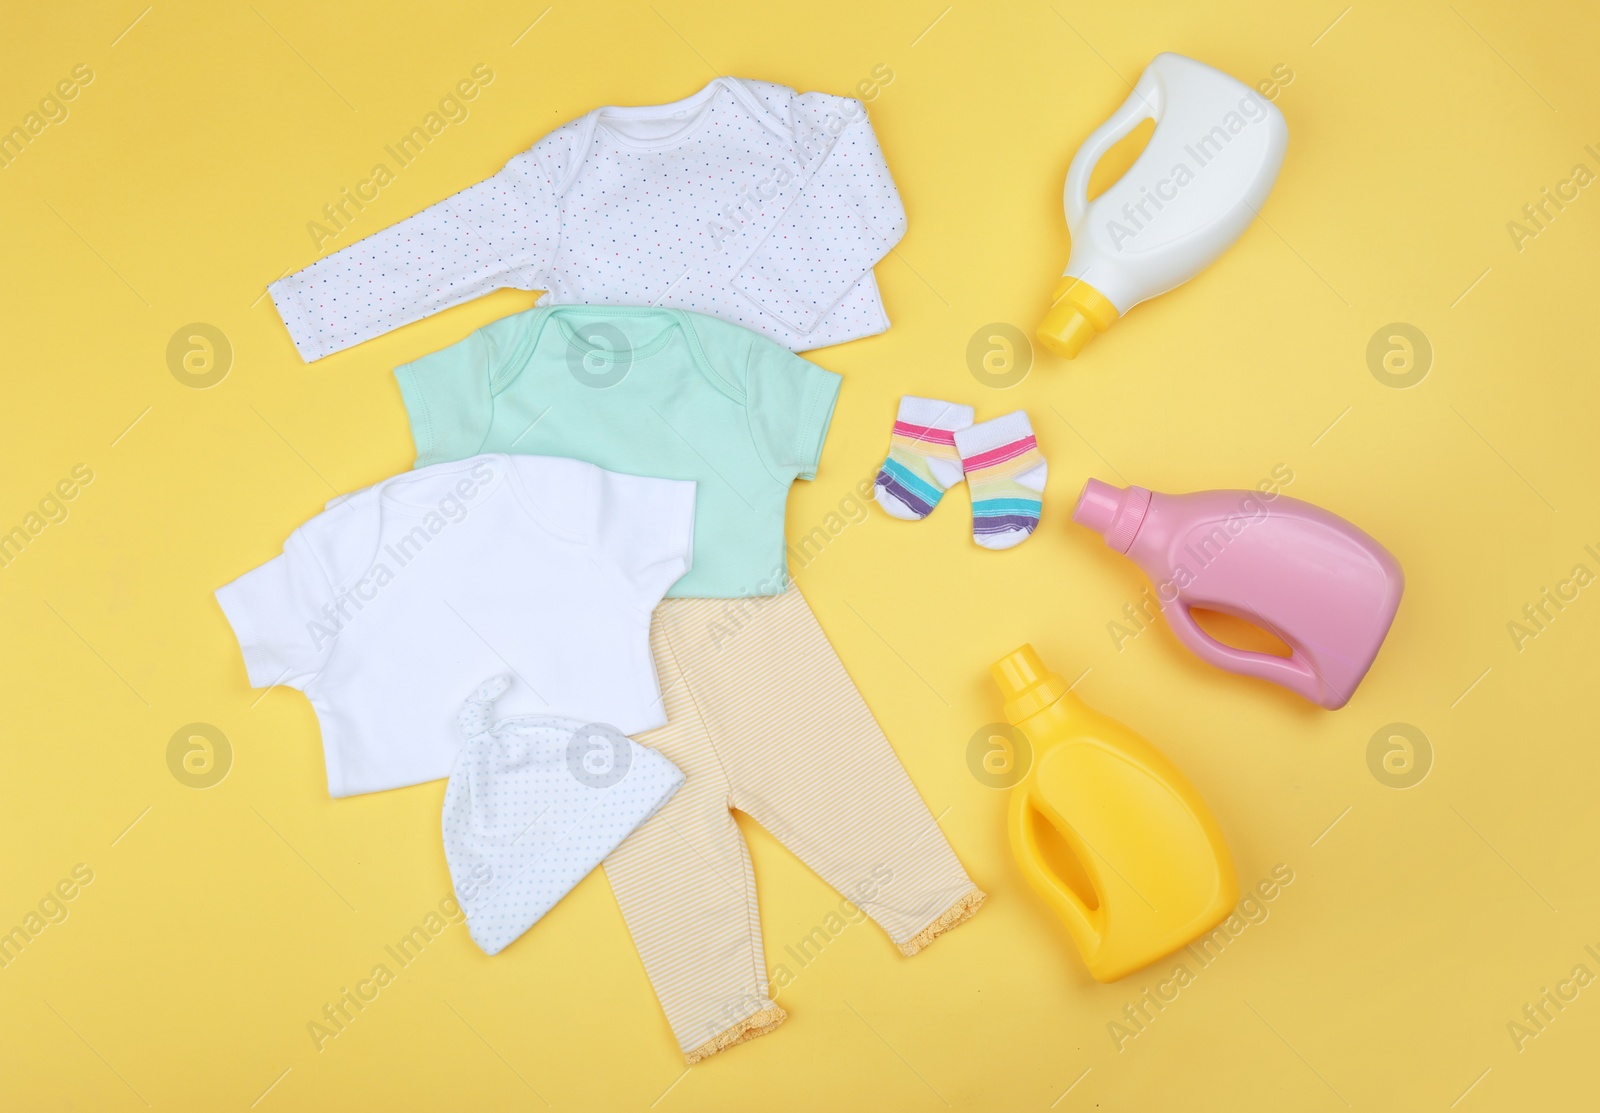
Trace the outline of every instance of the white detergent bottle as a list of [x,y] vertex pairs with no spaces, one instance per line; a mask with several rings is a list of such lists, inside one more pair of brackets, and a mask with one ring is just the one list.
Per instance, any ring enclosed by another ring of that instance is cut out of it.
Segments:
[[[1128,99],[1083,143],[1070,164],[1064,188],[1064,208],[1072,242],[1069,264],[1054,292],[1051,310],[1036,332],[1045,346],[1070,360],[1086,342],[1140,302],[1175,288],[1216,260],[1250,225],[1276,181],[1287,147],[1287,127],[1282,113],[1257,91],[1203,63],[1172,53],[1161,53],[1149,64]],[[1105,153],[1147,118],[1157,121],[1147,145],[1124,175],[1091,203],[1087,197],[1090,175]]]

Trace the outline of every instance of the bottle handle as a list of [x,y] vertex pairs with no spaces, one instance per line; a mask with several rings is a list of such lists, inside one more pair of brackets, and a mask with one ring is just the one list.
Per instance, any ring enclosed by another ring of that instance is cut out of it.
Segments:
[[1065,180],[1063,203],[1069,228],[1075,233],[1082,221],[1088,202],[1087,195],[1089,180],[1095,167],[1108,150],[1127,135],[1145,119],[1160,119],[1159,96],[1142,79],[1115,113],[1090,134],[1074,155]]
[[[1292,654],[1287,658],[1270,654],[1239,649],[1216,640],[1199,627],[1190,612],[1190,604],[1180,599],[1166,611],[1172,629],[1182,643],[1196,655],[1239,673],[1279,684],[1314,699],[1324,686],[1320,677],[1297,648],[1291,646]],[[1252,622],[1277,636],[1277,632],[1258,615],[1240,616],[1242,620]]]
[[1088,907],[1078,894],[1043,866],[1043,854],[1034,825],[1040,817],[1048,821],[1072,848],[1104,904],[1104,897],[1091,860],[1077,849],[1079,841],[1070,824],[1043,800],[1036,798],[1031,785],[1012,796],[1011,816],[1013,843],[1021,852],[1013,856],[1025,877],[1065,922],[1087,958],[1100,944],[1104,934],[1099,915]]

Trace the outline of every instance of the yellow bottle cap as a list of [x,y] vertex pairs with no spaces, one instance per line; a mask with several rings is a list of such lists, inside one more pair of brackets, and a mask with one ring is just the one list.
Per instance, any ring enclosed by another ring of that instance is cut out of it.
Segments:
[[1100,292],[1080,279],[1065,276],[1057,283],[1052,296],[1052,307],[1035,334],[1048,349],[1068,359],[1074,359],[1091,337],[1106,330],[1120,315],[1115,306]]
[[991,674],[1005,701],[1004,708],[1007,721],[1017,724],[1058,700],[1068,692],[1068,685],[1060,676],[1048,670],[1030,643],[1026,643],[989,667]]

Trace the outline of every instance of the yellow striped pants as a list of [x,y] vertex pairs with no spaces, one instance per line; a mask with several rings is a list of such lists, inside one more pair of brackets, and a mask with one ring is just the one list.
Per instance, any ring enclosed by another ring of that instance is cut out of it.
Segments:
[[685,785],[606,859],[603,866],[673,1032],[689,1063],[775,1028],[787,1015],[769,996],[751,860],[731,811],[739,810],[757,821],[842,895],[877,922],[907,956],[972,914],[984,898],[963,869],[796,587],[781,595],[751,599],[667,599],[656,611],[651,638],[669,724],[636,739],[664,754],[686,774]]

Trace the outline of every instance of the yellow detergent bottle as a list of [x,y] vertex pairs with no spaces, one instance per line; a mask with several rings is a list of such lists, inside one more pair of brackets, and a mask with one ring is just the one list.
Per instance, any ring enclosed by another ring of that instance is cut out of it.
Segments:
[[1223,921],[1240,897],[1236,875],[1222,832],[1200,795],[1170,760],[1125,726],[1093,710],[1070,692],[1063,678],[1047,670],[1031,645],[1025,644],[991,666],[991,674],[1005,699],[1005,717],[1025,736],[1032,751],[1031,767],[1013,790],[1008,819],[1011,848],[1022,873],[1066,926],[1096,981],[1113,982],[1188,944]]

